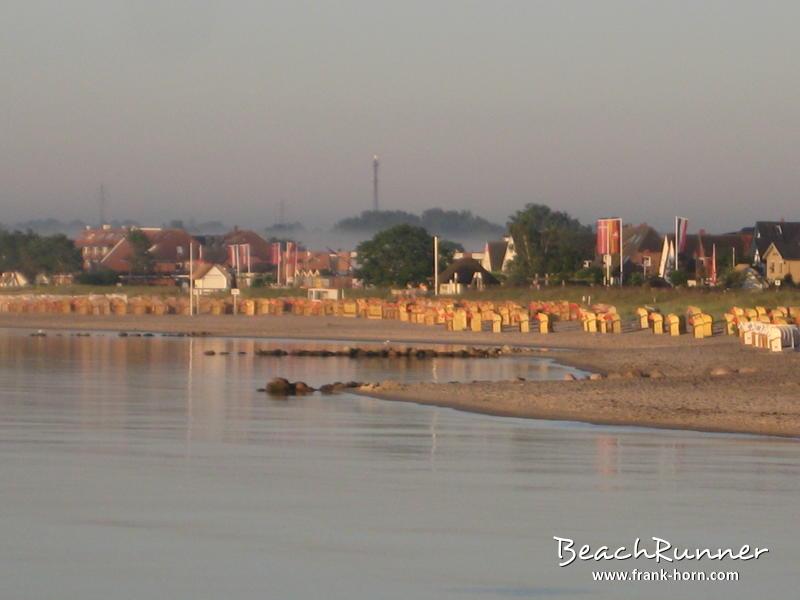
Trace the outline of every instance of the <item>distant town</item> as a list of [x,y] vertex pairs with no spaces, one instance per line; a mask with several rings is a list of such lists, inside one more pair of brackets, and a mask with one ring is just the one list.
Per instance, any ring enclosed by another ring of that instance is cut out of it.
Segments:
[[[54,219],[26,223],[0,231],[0,286],[7,289],[74,284],[105,285],[139,285],[193,287],[204,292],[222,292],[235,288],[264,286],[338,289],[378,286],[425,289],[450,294],[493,286],[587,285],[768,287],[793,285],[800,277],[800,222],[758,221],[731,232],[692,231],[689,221],[676,215],[674,231],[660,232],[645,223],[626,223],[624,218],[601,218],[592,227],[544,205],[529,204],[511,216],[505,228],[464,211],[429,210],[419,216],[401,211],[368,211],[335,224],[335,229],[373,236],[349,248],[317,247],[301,223],[280,223],[260,231],[214,222],[185,224],[179,220],[153,227],[130,221],[93,225],[75,221],[66,224]],[[466,236],[484,241],[468,246],[448,239]]]

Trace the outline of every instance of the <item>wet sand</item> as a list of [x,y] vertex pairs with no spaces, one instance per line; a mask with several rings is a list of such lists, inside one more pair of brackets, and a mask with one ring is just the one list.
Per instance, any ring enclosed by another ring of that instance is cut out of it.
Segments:
[[[323,317],[273,316],[88,316],[29,313],[16,314],[0,313],[0,327],[55,329],[169,332],[174,333],[206,332],[212,335],[284,338],[527,346],[555,352],[557,360],[607,377],[596,381],[468,383],[392,385],[364,392],[376,397],[435,405],[504,416],[581,421],[591,423],[747,433],[800,437],[800,352],[771,353],[741,345],[735,336],[718,336],[698,341],[687,335],[673,338],[634,330],[618,335],[586,334],[574,323],[557,323],[553,334],[446,332],[443,328],[389,321]],[[728,370],[727,374],[711,375],[717,369]]]

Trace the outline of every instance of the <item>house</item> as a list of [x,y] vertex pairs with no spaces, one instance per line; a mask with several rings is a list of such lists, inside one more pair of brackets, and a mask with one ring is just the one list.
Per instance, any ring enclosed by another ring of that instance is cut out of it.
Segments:
[[645,223],[637,225],[627,224],[622,227],[622,234],[623,254],[625,261],[625,271],[633,272],[640,271],[647,276],[656,275],[663,248],[663,238],[654,228]]
[[338,251],[331,251],[319,252],[300,250],[297,254],[297,263],[292,282],[299,287],[319,287],[340,289],[352,287],[356,256],[356,252]]
[[487,271],[492,272],[507,272],[510,264],[516,256],[513,239],[510,235],[499,241],[487,242],[485,245],[480,265]]
[[[188,272],[189,252],[193,248],[195,262],[202,256],[202,248],[199,242],[183,229],[138,228],[147,237],[151,244],[148,250],[153,259],[154,265],[154,274],[169,277]],[[95,267],[108,269],[120,273],[130,273],[132,268],[133,246],[127,238],[127,229],[126,236],[119,240],[114,247],[103,256],[100,261],[96,263]]]
[[757,221],[753,230],[753,240],[751,256],[753,265],[763,267],[766,252],[772,243],[775,243],[777,247],[786,250],[786,244],[790,245],[800,243],[800,222],[772,221]]
[[731,264],[745,258],[750,252],[751,236],[740,233],[716,234],[708,234],[701,228],[698,234],[687,234],[685,247],[679,254],[679,268],[699,280],[709,277],[712,271],[712,261],[715,252],[717,263],[716,267],[718,272],[722,263]]
[[81,252],[84,271],[89,271],[96,270],[105,256],[121,241],[125,239],[129,231],[127,228],[112,229],[110,225],[104,225],[99,229],[94,229],[87,225],[81,234],[75,241],[75,245]]
[[266,240],[252,230],[235,228],[224,235],[200,235],[195,237],[203,245],[203,253],[201,258],[206,261],[225,265],[241,272],[266,273],[274,268],[272,243]]
[[792,243],[772,242],[764,253],[763,260],[765,268],[764,273],[767,280],[773,284],[778,281],[783,281],[787,279],[793,283],[800,282],[800,239]]
[[439,275],[440,291],[450,294],[456,294],[461,293],[463,287],[468,287],[480,289],[488,285],[499,285],[500,282],[476,260],[472,258],[462,258],[455,261]]
[[226,266],[210,263],[200,263],[193,271],[192,277],[194,289],[203,294],[225,291],[231,288],[232,281],[232,277]]

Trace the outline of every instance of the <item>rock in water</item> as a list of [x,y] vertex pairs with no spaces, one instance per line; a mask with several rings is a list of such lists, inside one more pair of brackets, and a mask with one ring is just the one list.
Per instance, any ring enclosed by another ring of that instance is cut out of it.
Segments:
[[266,392],[271,395],[278,396],[287,396],[294,392],[289,381],[284,378],[274,378],[266,383]]
[[304,382],[299,381],[292,384],[293,389],[295,394],[302,395],[312,393],[316,390]]

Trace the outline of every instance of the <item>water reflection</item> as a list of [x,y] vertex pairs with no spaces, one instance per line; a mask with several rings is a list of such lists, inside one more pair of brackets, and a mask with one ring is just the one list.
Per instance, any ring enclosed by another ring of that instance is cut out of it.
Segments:
[[[0,547],[0,597],[48,597],[92,599],[118,597],[177,598],[421,598],[506,597],[697,598],[712,589],[688,586],[596,586],[584,566],[557,568],[551,536],[566,535],[590,544],[630,544],[633,538],[660,535],[686,545],[757,543],[771,548],[769,560],[741,566],[743,582],[717,590],[727,598],[790,595],[795,590],[797,554],[793,525],[800,482],[800,449],[794,440],[647,430],[493,417],[343,394],[275,400],[253,391],[274,374],[303,378],[315,385],[332,380],[388,378],[396,370],[408,378],[429,377],[434,368],[441,379],[488,379],[552,368],[523,360],[409,361],[405,367],[378,359],[274,359],[251,356],[264,341],[233,340],[48,336],[40,339],[11,333],[0,337],[0,446],[5,486],[0,487],[0,533],[7,542]],[[204,356],[206,349],[230,351],[230,356]]]

